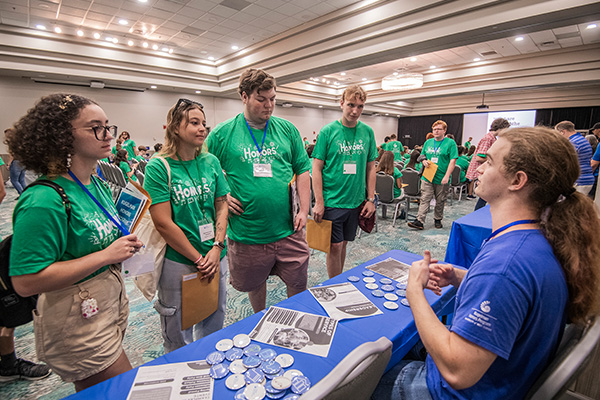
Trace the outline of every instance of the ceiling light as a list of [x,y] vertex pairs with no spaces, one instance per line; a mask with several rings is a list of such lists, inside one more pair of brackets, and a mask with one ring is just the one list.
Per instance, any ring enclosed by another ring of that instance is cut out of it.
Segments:
[[524,37],[520,36],[519,36],[515,38],[515,41],[520,42],[518,41],[523,41],[524,39]]
[[327,80],[326,83],[329,84],[332,82],[329,80]]
[[477,57],[472,60],[476,62],[481,60],[481,58]]
[[112,41],[115,45],[116,44],[119,42],[117,38],[113,38]]
[[320,108],[323,108],[323,106],[321,105],[317,106]]
[[208,59],[212,61],[213,60],[215,60],[215,57],[211,56],[209,56]]
[[84,32],[81,30],[77,30],[76,34],[78,35],[76,36],[82,37],[84,36]]
[[150,89],[151,87],[151,89],[155,89],[158,87],[155,85],[151,85]]
[[173,53],[173,49],[169,49],[168,53],[169,51],[169,54],[172,54]]
[[96,33],[93,34],[93,37],[96,39],[100,39],[101,35],[100,34],[96,32]]
[[153,50],[158,50],[159,46],[158,48],[158,45],[154,44],[152,47]]
[[395,75],[395,76],[399,74],[397,71],[392,74]]
[[113,38],[109,37],[106,37],[105,40],[109,42],[112,42]]
[[366,78],[362,78],[362,81],[366,81],[368,79]]
[[200,90],[196,90],[195,92],[196,94],[200,94],[202,92]]
[[346,76],[346,74],[347,73],[343,72],[342,71],[341,76]]
[[417,58],[415,57],[413,57],[411,58],[410,59],[411,62],[416,62],[417,60]]
[[117,22],[121,25],[124,25],[125,26],[129,24],[129,22],[128,21],[124,19],[121,19]]
[[137,1],[141,3],[145,3],[149,0],[139,0]]
[[322,78],[322,82],[325,83],[326,81],[326,79],[324,78]]
[[168,52],[169,49],[167,47],[163,47],[161,50],[161,51],[166,52]]
[[135,43],[131,40],[130,40],[127,42],[128,46],[133,46],[134,44]]
[[340,83],[336,81],[335,83],[334,81],[334,85],[336,85],[336,86],[340,84]]
[[592,24],[587,25],[586,29],[593,29],[597,27],[597,24],[592,23]]
[[383,78],[381,84],[383,90],[408,90],[415,89],[419,88],[423,86],[423,75],[419,73],[410,72],[405,69],[397,71],[397,74],[390,75]]
[[46,27],[44,25],[40,24],[36,25],[36,28],[42,30],[46,30]]
[[147,42],[143,42],[142,46],[145,48],[148,48],[149,44]]
[[236,45],[232,45],[231,48],[233,50],[237,50],[240,48]]
[[63,30],[59,27],[54,27],[54,32],[57,33],[61,33],[62,31]]
[[385,116],[388,116],[389,114],[390,113],[385,113]]
[[433,69],[438,68],[434,65],[432,65],[428,68]]

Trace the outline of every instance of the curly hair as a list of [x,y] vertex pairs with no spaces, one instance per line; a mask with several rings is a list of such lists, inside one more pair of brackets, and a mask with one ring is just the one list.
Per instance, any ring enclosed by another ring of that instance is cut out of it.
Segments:
[[[367,94],[363,88],[357,85],[353,85],[345,89],[342,95],[341,100],[342,102],[351,101],[355,101],[356,98],[366,103]],[[391,140],[395,140],[395,138],[390,138]]]
[[91,104],[98,104],[90,99],[75,94],[51,94],[40,99],[13,127],[6,135],[5,143],[8,147],[11,154],[24,165],[26,169],[46,175],[56,176],[67,172],[67,161],[73,153],[73,143],[74,139],[72,123],[79,115],[82,109]]
[[[201,105],[195,102],[182,102],[180,105],[176,104],[168,111],[167,118],[167,125],[165,135],[165,143],[158,154],[165,157],[173,158],[177,153],[180,144],[180,140],[177,131],[180,125],[184,121],[189,124],[189,114],[191,109],[199,109],[205,116],[205,113]],[[196,148],[196,155],[200,154],[206,146],[204,143],[203,148]]]
[[555,130],[539,127],[533,128],[517,128],[501,131],[498,136],[511,142],[511,147],[504,159],[505,176],[513,176],[519,171],[525,172],[529,189],[529,200],[541,219],[541,228],[563,269],[569,292],[569,301],[567,307],[568,316],[571,321],[581,323],[599,313],[600,263],[600,222],[593,203],[590,198],[575,190],[574,185],[580,174],[580,169],[577,154],[572,144]]
[[268,91],[272,89],[276,89],[276,82],[275,78],[263,70],[259,69],[246,69],[240,77],[238,91],[240,97],[244,92],[248,97],[256,90],[257,92],[264,91]]

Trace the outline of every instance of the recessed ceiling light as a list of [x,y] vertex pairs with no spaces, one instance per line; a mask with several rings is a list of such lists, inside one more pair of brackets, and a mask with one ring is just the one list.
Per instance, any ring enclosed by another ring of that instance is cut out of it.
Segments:
[[169,49],[167,47],[163,47],[161,50],[164,52],[168,52]]
[[149,46],[150,45],[146,42],[143,42],[142,46],[145,48],[148,48]]
[[78,35],[76,36],[82,37],[84,36],[84,32],[81,30],[77,30],[76,34]]
[[40,24],[36,25],[36,28],[42,30],[46,30],[46,27],[44,25]]
[[341,76],[346,76],[346,74],[347,73],[343,72],[342,71]]
[[385,113],[386,116],[390,115],[388,114],[390,113]]
[[105,37],[105,40],[109,42],[112,42],[113,40],[113,38],[111,37]]
[[592,23],[592,24],[587,25],[586,29],[593,29],[597,27],[597,24]]
[[324,83],[326,82],[326,79],[324,78],[323,77],[321,81]]
[[93,34],[93,37],[96,39],[100,39],[101,35],[100,34],[96,32],[96,33]]
[[393,72],[393,75],[396,76],[400,73],[397,72]]
[[433,69],[437,68],[436,67],[435,65],[432,65],[428,68]]
[[154,89],[156,89],[158,87],[154,85],[150,85],[152,86],[149,88]]
[[213,60],[215,60],[215,57],[211,56],[209,56],[208,59],[212,61]]
[[129,24],[129,22],[128,21],[124,19],[121,19],[117,22],[121,25],[124,25],[125,26]]
[[476,62],[481,60],[481,58],[477,57],[472,60]]
[[196,94],[200,94],[202,92],[200,90],[196,90],[195,92]]
[[131,40],[130,40],[127,42],[128,46],[133,46],[134,44],[135,43]]
[[340,83],[336,81],[335,83],[334,81],[334,85],[339,85]]
[[172,54],[173,53],[173,49],[169,49],[168,53],[169,51],[169,54]]
[[54,32],[57,33],[61,33],[62,31],[63,30],[59,27],[54,27]]
[[321,105],[317,106],[320,108],[323,108],[323,106]]
[[417,58],[415,57],[413,57],[409,59],[411,60],[409,61],[413,62],[417,61]]
[[149,0],[139,0],[137,1],[141,3],[145,3]]
[[368,79],[366,78],[362,78],[362,81],[366,81]]
[[158,48],[158,45],[154,44],[152,47],[153,50],[158,50],[159,46]]
[[113,38],[112,41],[115,45],[116,44],[119,42],[117,38]]
[[232,45],[231,48],[233,50],[237,50],[240,48],[236,45]]
[[329,80],[327,80],[326,83],[329,84],[332,82]]
[[518,41],[523,41],[524,39],[524,37],[520,36],[519,36],[515,38],[515,41],[520,42]]

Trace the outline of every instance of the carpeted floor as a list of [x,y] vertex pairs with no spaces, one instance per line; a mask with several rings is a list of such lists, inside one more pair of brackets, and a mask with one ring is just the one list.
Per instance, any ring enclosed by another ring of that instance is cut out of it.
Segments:
[[[350,269],[391,249],[398,249],[420,254],[425,250],[430,250],[433,256],[443,260],[445,253],[452,221],[470,213],[476,202],[464,200],[464,196],[462,201],[454,201],[446,206],[443,229],[434,229],[431,210],[423,232],[408,228],[403,220],[398,220],[393,228],[391,218],[381,219],[381,210],[378,210],[378,231],[370,234],[363,233],[356,241],[349,243],[345,269]],[[158,315],[151,305],[140,293],[131,282],[127,282],[127,290],[130,297],[130,312],[128,329],[124,341],[124,348],[133,366],[139,366],[163,354]],[[55,400],[74,393],[73,385],[62,382],[58,376],[53,374],[49,377],[38,382],[18,381],[0,384],[0,399],[33,399]],[[228,286],[227,313],[225,324],[229,325],[253,314],[247,295]],[[16,328],[16,356],[37,362],[32,323]],[[16,203],[17,193],[8,182],[6,199],[0,206],[0,235],[4,237],[12,232],[11,221],[12,211]],[[308,275],[308,286],[313,286],[327,279],[324,253],[315,251],[310,260]],[[268,282],[267,306],[274,305],[285,298],[285,287],[277,277],[271,277]],[[412,205],[410,212],[416,214],[416,205]]]

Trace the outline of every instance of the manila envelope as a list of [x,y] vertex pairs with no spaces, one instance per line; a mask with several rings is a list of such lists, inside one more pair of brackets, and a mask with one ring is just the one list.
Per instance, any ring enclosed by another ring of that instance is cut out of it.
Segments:
[[310,248],[328,253],[330,251],[332,223],[328,220],[324,220],[320,223],[316,223],[313,219],[308,219],[306,227],[307,229],[306,233],[307,237],[307,241]]
[[212,281],[209,284],[207,279],[200,280],[200,273],[187,274],[182,276],[182,330],[187,329],[200,322],[216,311],[218,306],[219,284],[219,270],[217,270]]
[[425,168],[424,168],[422,176],[426,178],[429,182],[432,182],[438,168],[438,165],[430,161],[429,163],[429,167]]

